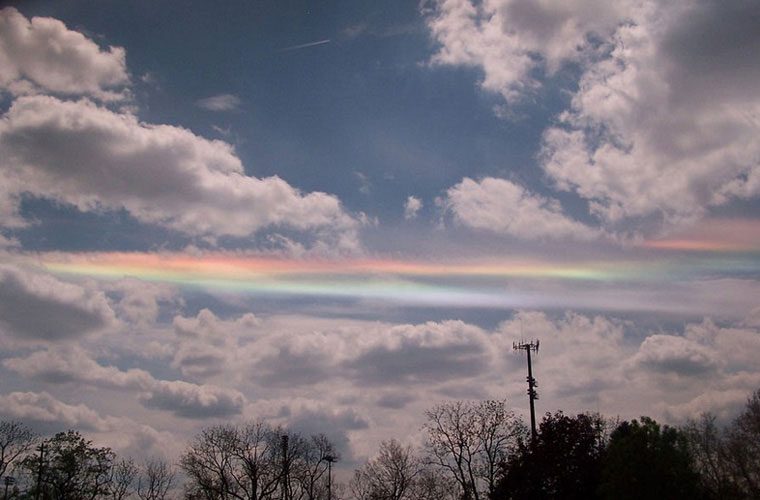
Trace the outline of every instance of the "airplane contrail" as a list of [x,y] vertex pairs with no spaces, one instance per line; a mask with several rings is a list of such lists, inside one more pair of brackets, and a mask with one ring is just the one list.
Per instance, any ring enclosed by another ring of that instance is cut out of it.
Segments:
[[332,41],[329,39],[326,39],[307,43],[288,47],[277,50],[280,52],[296,50],[304,48],[326,44]]

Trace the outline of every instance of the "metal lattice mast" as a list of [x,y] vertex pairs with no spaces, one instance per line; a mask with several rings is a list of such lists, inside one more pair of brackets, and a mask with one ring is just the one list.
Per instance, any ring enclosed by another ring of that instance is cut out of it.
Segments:
[[289,482],[290,468],[290,457],[288,456],[289,440],[289,436],[285,434],[281,436],[282,460],[282,493],[281,500],[290,500],[290,486]]
[[513,350],[525,350],[527,355],[528,374],[527,379],[528,385],[528,389],[527,393],[529,397],[531,425],[531,438],[534,443],[537,435],[535,415],[535,406],[534,401],[539,398],[536,389],[535,389],[538,385],[532,373],[532,369],[531,352],[538,352],[539,346],[539,342],[537,339],[536,341],[513,343]]

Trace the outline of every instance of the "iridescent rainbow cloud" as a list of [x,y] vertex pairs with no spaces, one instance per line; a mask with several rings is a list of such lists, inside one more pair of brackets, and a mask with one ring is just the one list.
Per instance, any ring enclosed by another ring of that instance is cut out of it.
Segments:
[[[398,277],[415,278],[458,277],[547,278],[577,280],[612,280],[641,278],[643,269],[640,263],[619,261],[615,262],[581,262],[566,264],[550,263],[535,259],[513,259],[494,261],[427,263],[423,262],[380,259],[317,260],[286,259],[227,253],[211,253],[197,256],[181,253],[132,253],[110,252],[71,254],[52,253],[41,255],[41,263],[52,272],[58,273],[108,278],[131,276],[152,281],[182,283],[223,280],[233,282],[243,282],[273,279],[311,279],[329,277],[344,279],[353,277],[368,278],[383,278]],[[648,272],[652,272],[658,265],[650,263]]]
[[645,241],[640,246],[653,249],[676,251],[716,252],[720,253],[731,252],[760,252],[760,221],[752,219],[706,219],[701,221],[696,225],[686,230],[666,238]]
[[566,263],[550,262],[536,258],[507,258],[461,262],[453,261],[432,263],[385,259],[301,260],[222,252],[193,255],[182,253],[112,253],[40,254],[37,261],[54,274],[105,279],[120,279],[126,277],[196,289],[261,295],[379,299],[405,304],[452,305],[487,307],[519,307],[561,300],[538,292],[541,283],[576,283],[573,287],[623,283],[654,284],[710,276],[760,274],[758,259],[715,256],[690,258],[654,258],[650,255],[634,260],[591,260]]

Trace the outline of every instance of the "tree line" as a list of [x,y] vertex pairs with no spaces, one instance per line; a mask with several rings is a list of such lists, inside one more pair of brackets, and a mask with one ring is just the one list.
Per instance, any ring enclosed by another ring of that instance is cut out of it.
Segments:
[[393,440],[383,441],[373,457],[357,468],[346,484],[336,484],[330,467],[340,457],[324,433],[307,436],[260,421],[237,424],[221,424],[206,428],[193,438],[176,464],[156,459],[138,463],[128,458],[119,458],[109,447],[98,447],[74,430],[44,438],[33,433],[23,422],[0,420],[0,484],[4,499],[80,500],[111,499],[163,500],[173,498],[192,500],[494,500],[517,499],[760,499],[760,390],[752,394],[742,412],[730,424],[720,427],[714,415],[706,414],[681,426],[662,425],[647,417],[626,421],[611,420],[590,412],[571,416],[560,412],[545,414],[533,439],[522,419],[507,408],[505,400],[443,402],[425,412],[424,445],[417,447]]

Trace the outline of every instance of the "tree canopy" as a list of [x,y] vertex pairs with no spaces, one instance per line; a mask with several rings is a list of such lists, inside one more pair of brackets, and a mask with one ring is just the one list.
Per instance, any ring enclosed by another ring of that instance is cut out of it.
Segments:
[[572,417],[559,412],[553,414],[547,413],[539,425],[536,441],[521,442],[518,451],[513,457],[502,464],[503,470],[498,486],[491,498],[514,498],[527,499],[550,498],[577,499],[591,499],[596,497],[600,474],[605,452],[607,423],[600,415],[582,414]]
[[613,431],[606,452],[599,490],[601,498],[622,500],[648,498],[671,499],[695,499],[703,496],[699,486],[699,474],[691,459],[689,442],[686,433],[674,427],[662,426],[652,419],[642,416],[640,420],[624,421]]
[[111,499],[163,500],[181,495],[188,500],[384,500],[639,499],[740,500],[760,498],[760,391],[754,392],[737,418],[722,427],[714,416],[707,413],[683,426],[662,425],[649,417],[614,423],[597,414],[583,413],[571,417],[561,411],[544,414],[535,439],[531,439],[524,421],[508,409],[504,400],[442,402],[425,413],[421,446],[390,440],[382,441],[377,452],[356,468],[350,484],[333,484],[330,466],[339,456],[332,442],[323,434],[304,435],[258,420],[237,424],[223,423],[202,429],[187,446],[178,463],[182,475],[166,460],[151,458],[139,464],[128,458],[118,458],[111,448],[99,447],[73,429],[42,440],[21,422],[0,421],[0,465],[5,477],[10,470],[20,479],[8,493],[10,499],[77,500]]

